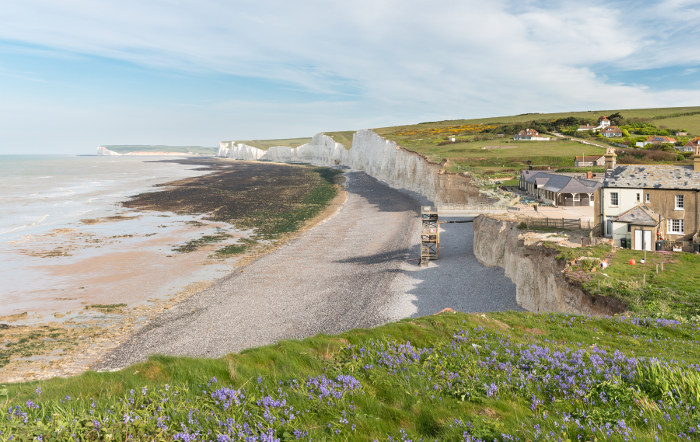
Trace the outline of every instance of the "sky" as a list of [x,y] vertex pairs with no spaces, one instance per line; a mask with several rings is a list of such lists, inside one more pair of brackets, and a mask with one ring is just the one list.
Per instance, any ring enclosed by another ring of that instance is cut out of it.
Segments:
[[0,154],[94,153],[98,145],[145,144],[218,146],[218,141],[302,137],[325,131],[350,130],[448,119],[488,117],[528,113],[700,105],[700,1],[677,0],[585,2],[521,0],[361,0],[347,1],[323,0],[26,0],[4,1],[0,13]]

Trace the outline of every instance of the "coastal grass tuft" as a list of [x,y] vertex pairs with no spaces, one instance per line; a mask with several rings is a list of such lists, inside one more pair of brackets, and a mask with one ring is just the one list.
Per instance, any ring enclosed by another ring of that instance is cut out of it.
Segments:
[[490,314],[445,313],[435,316],[408,319],[377,328],[355,330],[335,336],[321,335],[303,340],[291,340],[213,359],[156,356],[115,373],[86,373],[80,376],[6,385],[0,389],[0,397],[9,411],[0,416],[2,437],[89,440],[117,439],[190,440],[300,439],[305,440],[429,440],[507,440],[512,436],[527,440],[643,440],[684,438],[695,433],[700,417],[700,329],[697,325],[662,319],[629,317],[597,318],[573,315],[502,312]]
[[245,238],[241,238],[239,243],[228,245],[223,247],[216,250],[215,255],[220,258],[230,256],[241,254],[248,250],[253,246],[259,242],[255,239]]
[[124,303],[118,303],[116,304],[94,304],[86,305],[85,308],[87,310],[98,310],[105,313],[120,312],[128,305]]
[[174,252],[183,253],[187,253],[195,251],[207,245],[214,243],[223,241],[231,237],[231,234],[220,232],[213,235],[205,235],[201,237],[187,242],[187,243],[177,246],[172,249]]

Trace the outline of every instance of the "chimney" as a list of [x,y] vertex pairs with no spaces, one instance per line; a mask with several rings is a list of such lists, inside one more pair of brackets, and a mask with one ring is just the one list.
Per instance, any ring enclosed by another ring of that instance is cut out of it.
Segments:
[[614,169],[616,165],[616,158],[617,156],[613,147],[608,147],[606,154],[604,155],[605,159],[605,169],[608,170]]
[[694,171],[696,172],[700,172],[700,141],[696,147],[696,149],[694,157]]
[[590,179],[588,180],[592,179],[592,171],[587,171],[587,176],[586,174],[587,179]]

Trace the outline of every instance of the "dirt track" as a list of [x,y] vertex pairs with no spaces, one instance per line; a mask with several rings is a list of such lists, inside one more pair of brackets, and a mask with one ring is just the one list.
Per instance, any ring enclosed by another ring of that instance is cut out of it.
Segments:
[[131,337],[128,341],[106,356],[95,369],[117,369],[145,359],[152,354],[218,357],[228,353],[285,339],[307,337],[321,332],[335,334],[355,328],[376,326],[401,317],[430,314],[447,307],[465,311],[501,310],[515,308],[515,289],[499,269],[488,269],[477,263],[469,249],[471,224],[449,224],[464,229],[445,232],[456,239],[446,251],[446,258],[421,270],[411,258],[416,258],[419,224],[417,215],[418,203],[407,194],[391,189],[362,173],[348,172],[346,185],[348,199],[337,214],[271,253],[219,281],[211,288],[177,305]]

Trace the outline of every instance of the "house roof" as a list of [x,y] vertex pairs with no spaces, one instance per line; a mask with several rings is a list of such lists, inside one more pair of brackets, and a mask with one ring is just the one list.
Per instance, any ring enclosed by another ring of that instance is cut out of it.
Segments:
[[586,162],[588,161],[592,162],[597,161],[601,158],[605,157],[602,155],[590,156],[592,155],[587,156],[583,155],[585,156],[577,156],[575,157],[576,161],[582,162]]
[[652,143],[675,143],[676,141],[675,139],[667,136],[660,136],[656,135],[658,136],[651,136],[645,141]]
[[539,136],[539,132],[534,129],[528,129],[522,130],[517,134],[520,136]]
[[685,144],[684,147],[697,147],[700,142],[700,137],[696,137],[692,139]]
[[601,116],[599,119],[599,121],[609,121],[607,117],[608,116]]
[[641,188],[664,189],[700,190],[700,172],[694,171],[692,166],[643,165],[619,165],[615,169],[606,171],[603,187],[608,188]]
[[581,125],[580,124],[579,129],[594,129],[598,126],[594,126],[592,125],[587,124],[585,125]]
[[612,220],[615,222],[622,222],[634,225],[649,226],[656,226],[659,222],[660,217],[658,214],[647,207],[642,205],[638,205],[618,216]]
[[620,127],[614,126],[609,126],[607,127],[602,129],[601,132],[607,132],[622,133],[621,129],[618,128]]
[[601,186],[600,182],[593,180],[580,179],[572,176],[541,171],[536,171],[524,170],[522,173],[526,182],[534,183],[539,186],[542,185],[543,189],[557,193],[593,193],[597,188]]

